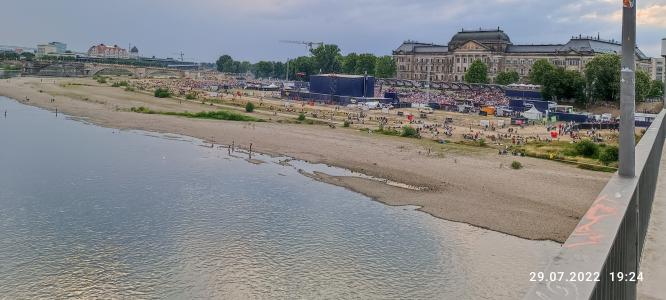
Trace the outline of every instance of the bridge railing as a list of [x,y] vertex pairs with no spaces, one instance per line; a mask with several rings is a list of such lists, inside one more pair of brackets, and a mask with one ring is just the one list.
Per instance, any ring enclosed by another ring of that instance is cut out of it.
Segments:
[[665,136],[666,125],[664,121],[666,110],[662,110],[636,146],[636,177],[632,178],[621,177],[617,173],[613,176],[581,220],[558,254],[544,271],[531,274],[528,279],[535,282],[535,286],[526,294],[525,299],[635,299],[640,273],[640,261],[651,213]]

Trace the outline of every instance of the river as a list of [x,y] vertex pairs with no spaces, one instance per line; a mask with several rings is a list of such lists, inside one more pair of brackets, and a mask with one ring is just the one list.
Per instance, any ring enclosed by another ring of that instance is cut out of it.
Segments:
[[298,169],[317,170],[337,174],[351,174],[345,170],[296,161],[289,165],[279,163],[284,157],[254,156],[261,164],[250,163],[243,152],[228,154],[225,148],[183,136],[106,128],[0,97],[0,299],[68,298],[193,299],[197,298],[256,299],[519,299],[530,286],[529,272],[541,270],[560,248],[559,244],[546,241],[531,241],[458,223],[438,219],[409,207],[391,207],[342,188],[315,181],[298,173]]

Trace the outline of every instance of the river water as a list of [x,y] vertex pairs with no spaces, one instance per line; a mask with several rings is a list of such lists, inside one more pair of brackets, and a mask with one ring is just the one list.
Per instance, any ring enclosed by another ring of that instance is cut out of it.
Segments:
[[526,240],[458,223],[438,219],[409,207],[390,207],[348,190],[312,180],[298,173],[299,168],[337,173],[348,171],[299,162],[287,167],[278,163],[282,158],[255,156],[265,164],[248,163],[243,153],[228,155],[226,149],[208,147],[200,140],[178,136],[104,128],[0,97],[0,299],[68,298],[183,299],[517,299],[530,287],[528,272],[541,270],[559,248],[557,243]]

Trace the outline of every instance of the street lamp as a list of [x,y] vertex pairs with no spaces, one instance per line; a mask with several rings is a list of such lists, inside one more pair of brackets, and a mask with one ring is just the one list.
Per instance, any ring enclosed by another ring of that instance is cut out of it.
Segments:
[[630,178],[635,177],[635,66],[636,28],[636,0],[625,0],[623,8],[622,27],[622,50],[621,73],[620,121],[619,144],[619,165],[618,172],[620,176]]

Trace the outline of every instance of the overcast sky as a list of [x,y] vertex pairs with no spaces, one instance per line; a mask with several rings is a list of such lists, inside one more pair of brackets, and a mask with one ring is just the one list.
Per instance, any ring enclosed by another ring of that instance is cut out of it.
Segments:
[[[508,33],[514,43],[565,43],[573,35],[599,35],[603,38],[620,40],[621,0],[330,0],[115,0],[111,1],[81,0],[1,0],[0,45],[34,46],[39,43],[54,41],[66,42],[71,50],[84,51],[95,43],[117,44],[121,46],[136,45],[143,56],[176,57],[178,52],[183,51],[187,59],[199,61],[214,61],[220,54],[228,54],[239,60],[280,60],[306,54],[305,46],[279,43],[280,40],[320,41],[339,45],[343,52],[370,52],[379,55],[388,55],[406,39],[446,44],[454,34],[462,28],[495,28],[499,26]],[[666,34],[666,0],[638,0],[638,46],[651,57],[660,55],[660,41]]]

